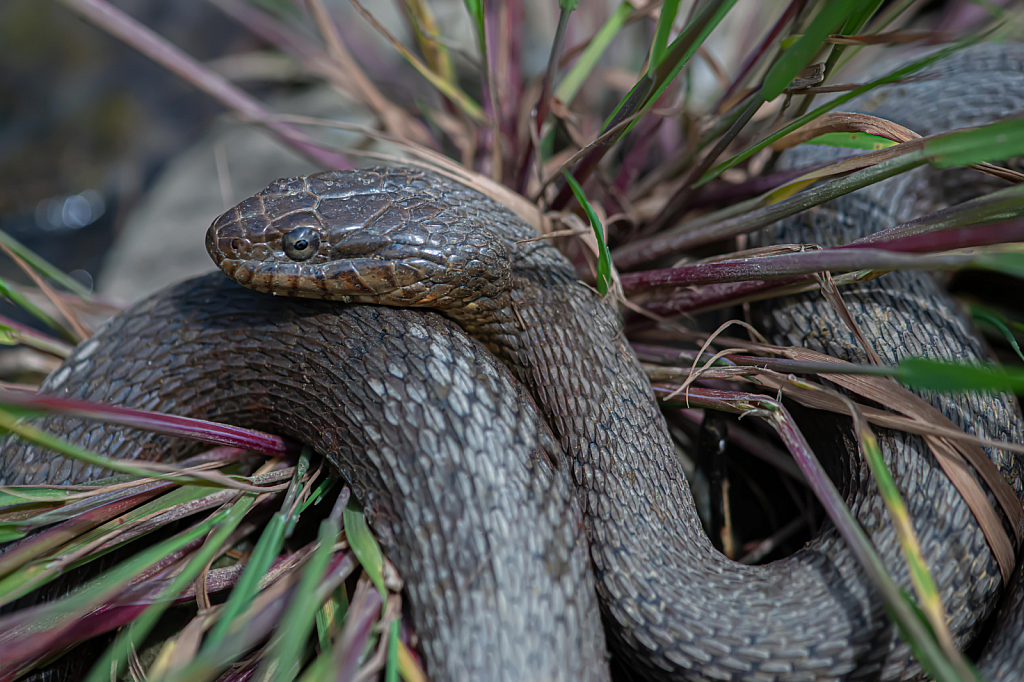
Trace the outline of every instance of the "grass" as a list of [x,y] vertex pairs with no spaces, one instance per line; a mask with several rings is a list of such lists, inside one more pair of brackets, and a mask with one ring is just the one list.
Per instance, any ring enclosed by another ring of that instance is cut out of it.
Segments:
[[[436,92],[427,102],[393,103],[378,86],[353,56],[330,10],[319,0],[309,0],[307,14],[286,3],[216,1],[226,12],[377,117],[373,130],[349,126],[371,139],[389,140],[410,161],[445,171],[505,203],[545,233],[561,220],[567,249],[602,294],[617,296],[626,309],[661,318],[732,306],[767,297],[819,289],[840,309],[841,286],[893,270],[988,271],[1010,279],[1024,274],[1024,202],[1017,184],[838,248],[736,252],[734,238],[920,165],[969,166],[1018,184],[1024,176],[991,164],[1024,153],[1024,125],[1018,119],[927,138],[877,118],[834,113],[844,103],[883,84],[898,82],[971,43],[1020,33],[1021,13],[1008,12],[951,36],[913,35],[948,42],[941,50],[867,83],[846,84],[843,67],[858,51],[900,42],[919,2],[796,1],[751,15],[764,29],[734,73],[725,73],[718,103],[695,101],[689,89],[696,59],[711,60],[707,39],[744,8],[734,0],[708,0],[693,8],[666,0],[657,13],[621,2],[588,40],[565,46],[576,3],[563,0],[547,66],[537,78],[527,78],[518,41],[501,39],[523,27],[511,22],[520,3],[496,13],[467,0],[480,68],[464,79],[427,3],[409,0],[405,7],[415,44],[402,45],[358,2],[355,9]],[[0,541],[24,540],[0,558],[0,602],[5,604],[139,538],[131,554],[66,598],[0,615],[0,680],[13,679],[96,634],[118,632],[92,668],[90,679],[108,679],[112,672],[148,680],[242,679],[251,673],[277,680],[424,679],[409,628],[400,625],[401,590],[348,490],[295,445],[272,436],[136,411],[47,399],[7,389],[0,391],[0,428],[121,474],[92,485],[0,489]],[[852,547],[923,666],[937,680],[975,680],[977,675],[952,644],[941,603],[896,488],[882,462],[869,423],[923,433],[941,463],[965,456],[986,477],[978,439],[962,433],[903,388],[1024,391],[1024,373],[1019,366],[964,366],[911,357],[897,364],[852,365],[806,352],[689,329],[685,318],[661,329],[658,346],[634,338],[664,407],[729,412],[763,419],[799,465],[799,474]],[[847,414],[898,529],[915,596],[897,588],[777,394],[808,406]],[[357,150],[322,146],[309,127],[342,124],[274,115],[264,104],[102,0],[62,0],[68,7],[174,71],[248,121],[257,123],[323,168],[352,168]],[[160,466],[110,460],[36,431],[22,417],[61,412],[202,440],[220,446],[188,462]],[[3,249],[39,277],[35,292],[0,282],[0,292],[36,316],[52,333],[0,324],[0,341],[60,358],[85,334],[66,298],[94,306],[87,291],[2,234]],[[970,302],[975,316],[1011,361],[1017,359],[1024,317],[994,296]],[[802,142],[869,151],[855,158],[787,174],[770,171],[779,150]],[[961,487],[997,555],[1013,547],[977,484]],[[648,29],[645,64],[611,64],[604,53],[634,24]],[[630,89],[617,90],[599,77],[614,68],[638,74]],[[185,615],[170,636],[159,628],[170,612]],[[665,132],[677,147],[654,149],[650,141]],[[673,367],[684,343],[702,348],[684,353],[688,367]],[[812,109],[822,90],[843,93]],[[849,391],[842,395],[817,381],[821,376]],[[1015,503],[1002,491],[1001,505],[1008,514]],[[312,30],[322,41],[314,46],[301,37]],[[885,412],[857,400],[893,406]],[[56,295],[44,279],[70,292]],[[687,263],[664,267],[666,256]]]

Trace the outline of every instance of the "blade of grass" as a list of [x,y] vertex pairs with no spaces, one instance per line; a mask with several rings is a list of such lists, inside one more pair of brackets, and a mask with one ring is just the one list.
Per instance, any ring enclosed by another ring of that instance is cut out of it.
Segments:
[[[216,444],[243,448],[272,456],[292,458],[302,449],[296,444],[279,437],[257,431],[193,418],[176,416],[138,409],[39,394],[31,392],[0,388],[0,405],[6,406],[8,416],[16,409],[22,412],[22,416],[53,413],[136,428],[164,435],[184,437]],[[27,440],[41,444],[61,452],[58,439],[47,433],[42,441],[30,434],[39,434],[38,429],[24,424],[12,428],[1,422],[1,426],[17,433]],[[155,463],[139,463],[139,466],[153,467],[159,470],[166,470],[167,465],[159,466]],[[141,474],[137,468],[122,473]]]
[[[999,331],[1014,350],[1020,359],[1024,362],[1024,353],[1021,349],[1012,330],[1008,327],[1002,316],[995,310],[988,309],[978,304],[972,304],[969,306],[972,319],[977,323],[982,323],[990,325]],[[1016,325],[1020,331],[1024,331],[1024,325]]]
[[454,66],[447,46],[435,38],[440,32],[434,14],[427,3],[423,0],[407,0],[404,4],[407,15],[409,16],[415,39],[424,58],[432,70],[442,78],[450,82],[455,80]]
[[623,288],[627,290],[645,287],[710,284],[754,280],[767,280],[825,271],[833,272],[910,270],[925,271],[952,271],[969,268],[983,268],[1024,274],[1024,248],[1015,248],[1013,253],[1007,253],[1008,248],[1021,246],[1016,244],[1002,244],[995,246],[967,250],[920,254],[909,254],[875,248],[829,248],[789,254],[695,264],[678,268],[624,274],[620,276]]
[[262,666],[264,671],[275,680],[289,681],[295,678],[299,671],[310,635],[321,607],[321,602],[309,598],[326,575],[329,562],[341,532],[340,516],[344,505],[333,511],[320,525],[316,549],[307,562],[294,597],[289,604],[276,635],[272,640]]
[[[684,29],[668,48],[664,57],[656,66],[653,76],[646,74],[620,102],[603,126],[600,137],[628,119],[633,120],[591,150],[573,169],[572,174],[580,183],[585,182],[597,164],[614,144],[635,125],[637,114],[656,101],[734,4],[736,0],[709,0],[701,9],[695,18]],[[566,182],[551,204],[553,210],[561,210],[573,195],[570,187]]]
[[159,600],[144,611],[127,629],[122,631],[90,671],[85,682],[104,682],[120,674],[128,657],[128,652],[143,641],[169,606],[173,597],[186,589],[221,550],[223,544],[242,521],[257,497],[252,494],[244,494],[242,498],[235,502],[211,528],[209,537],[200,550],[191,558],[166,589]]
[[0,344],[7,345],[15,345],[20,344],[49,354],[65,360],[73,350],[74,346],[57,340],[20,325],[0,316]]
[[603,226],[596,212],[590,204],[578,182],[567,172],[564,175],[578,202],[584,209],[593,228],[598,250],[597,283],[598,292],[602,297],[607,295],[612,277],[610,256],[606,245]]
[[103,0],[61,0],[63,4],[164,67],[177,74],[245,119],[261,123],[280,140],[313,162],[326,169],[345,169],[353,167],[350,161],[341,154],[324,148],[300,130],[288,124],[274,121],[272,113],[259,101],[218,74],[209,69],[145,26]]
[[[564,42],[565,35],[571,11],[575,8],[576,2],[560,3],[560,14],[548,61],[537,102],[532,113],[533,120],[527,122],[527,126],[532,126],[526,140],[526,149],[518,173],[515,187],[520,194],[525,195],[532,168],[535,168],[538,181],[540,181],[540,172],[545,156],[541,156],[538,163],[534,163],[537,151],[535,141],[541,133],[550,110],[552,88]],[[542,152],[546,147],[542,143]]]
[[846,94],[836,98],[812,111],[796,119],[760,141],[705,173],[696,183],[694,187],[700,187],[726,170],[734,167],[781,138],[815,119],[822,114],[832,110],[860,95],[882,85],[895,82],[932,64],[961,49],[981,40],[985,34],[977,34],[963,39],[954,45],[934,53],[897,69],[887,75],[866,84]]
[[86,301],[92,300],[93,296],[91,292],[76,280],[51,264],[5,232],[0,229],[0,241],[42,275],[49,278]]
[[461,110],[465,114],[478,123],[487,125],[488,121],[482,108],[468,95],[458,88],[456,84],[448,81],[442,76],[436,73],[392,35],[358,0],[350,0],[352,4],[364,19],[399,52],[406,61],[412,66],[440,92]]
[[386,606],[388,593],[383,574],[383,555],[366,522],[365,516],[357,503],[353,499],[344,507],[343,520],[346,537],[352,550],[372,582],[380,594],[382,608]]
[[587,78],[592,72],[597,63],[615,37],[623,27],[633,10],[632,4],[623,1],[609,17],[595,35],[570,70],[555,89],[554,96],[559,99],[567,105],[571,103]]
[[876,150],[891,147],[898,143],[879,136],[863,133],[827,133],[810,140],[804,144],[838,147],[861,150]]
[[[919,603],[938,642],[962,679],[970,679],[971,675],[954,643],[946,622],[946,613],[934,579],[924,559],[911,517],[903,501],[898,488],[885,462],[878,442],[863,416],[850,399],[841,396],[848,405],[853,416],[854,428],[863,456],[871,471],[897,534],[902,554]],[[804,383],[805,387],[813,385]]]
[[949,363],[922,357],[911,357],[900,361],[897,370],[897,380],[910,387],[944,392],[1005,390],[1024,395],[1024,372],[1021,368],[1008,366],[1003,367]]
[[399,656],[400,641],[399,640],[399,632],[400,624],[399,620],[393,620],[390,624],[388,634],[388,653],[385,671],[385,682],[399,682],[400,671]]
[[217,649],[224,640],[235,619],[245,610],[258,590],[259,582],[283,547],[287,527],[292,517],[296,512],[298,499],[310,461],[310,450],[304,449],[301,455],[281,508],[271,519],[252,552],[247,567],[220,613],[217,621],[205,641],[200,656],[207,656]]
[[826,38],[857,13],[864,4],[860,0],[831,0],[822,4],[821,8],[804,31],[802,36],[790,47],[786,49],[768,72],[761,89],[760,96],[763,101],[770,101],[781,94],[820,50]]
[[747,213],[694,228],[686,224],[647,239],[635,241],[617,249],[612,254],[614,263],[620,270],[629,269],[658,257],[761,228],[836,197],[844,195],[924,164],[927,158],[923,150],[916,150],[887,160],[824,184],[806,189],[791,197],[773,204],[752,210]]
[[[18,435],[27,440],[44,446],[74,460],[85,462],[98,468],[171,482],[205,482],[224,487],[253,492],[273,492],[273,488],[259,489],[216,472],[195,470],[183,474],[177,466],[160,463],[138,460],[121,460],[102,456],[63,440],[22,421],[6,411],[0,410],[0,426]],[[233,439],[225,439],[218,442],[223,443]]]
[[654,38],[648,55],[648,77],[655,77],[657,67],[665,57],[667,52],[668,38],[677,14],[679,2],[678,0],[668,0],[662,4],[657,23]]
[[942,168],[1008,159],[1024,154],[1024,118],[993,123],[970,130],[958,131],[930,139],[925,142],[925,150],[931,157],[930,162],[937,167]]
[[[847,18],[840,32],[841,35],[851,35],[857,33],[870,19],[877,11],[883,0],[869,0],[865,2],[859,2]],[[827,81],[834,73],[837,62],[845,49],[845,45],[833,45],[830,50],[824,65],[823,76],[823,82]],[[797,117],[804,115],[814,99],[815,94],[808,94],[799,105],[795,113]]]
[[6,280],[0,278],[0,295],[6,298],[13,304],[21,308],[48,327],[56,332],[63,340],[72,344],[77,344],[79,340],[75,334],[70,331],[50,315],[30,301],[26,296],[19,291]]

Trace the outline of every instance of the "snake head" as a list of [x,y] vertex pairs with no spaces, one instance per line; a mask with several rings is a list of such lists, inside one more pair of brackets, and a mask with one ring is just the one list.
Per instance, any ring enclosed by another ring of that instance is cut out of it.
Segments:
[[219,268],[238,283],[261,292],[324,299],[455,310],[474,306],[482,299],[495,299],[513,286],[509,254],[514,248],[487,226],[488,210],[477,210],[472,190],[433,173],[405,168],[380,168],[329,172],[278,181],[219,217],[207,232],[207,249]]

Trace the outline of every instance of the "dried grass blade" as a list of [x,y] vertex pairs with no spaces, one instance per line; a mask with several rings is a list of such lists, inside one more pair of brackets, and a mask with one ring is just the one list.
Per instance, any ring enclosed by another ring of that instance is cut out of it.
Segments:
[[905,127],[884,119],[864,114],[844,112],[829,112],[777,140],[771,144],[771,150],[779,152],[809,141],[826,133],[865,133],[882,137],[900,143],[921,138],[919,134]]
[[51,288],[34,268],[10,248],[7,244],[0,240],[0,248],[24,273],[30,277],[42,293],[67,321],[80,342],[92,334],[87,330],[73,310],[65,304],[64,300]]
[[430,136],[420,123],[407,114],[404,110],[387,99],[367,76],[344,44],[328,11],[321,0],[309,0],[309,7],[327,47],[328,54],[336,64],[335,68],[327,69],[327,75],[339,83],[353,99],[363,103],[375,112],[385,127],[390,133],[418,144],[430,145]]
[[478,123],[486,125],[488,120],[481,107],[453,83],[446,80],[440,75],[436,73],[392,35],[358,0],[350,0],[355,8],[374,29],[382,36],[425,78],[446,97],[468,116]]
[[31,268],[59,284],[85,301],[93,300],[93,294],[79,282],[51,264],[5,232],[0,229],[0,241],[12,252],[29,264]]
[[880,366],[885,364],[868,341],[847,307],[829,272],[816,273],[815,278],[818,282],[822,295],[852,333],[871,364]]
[[[996,467],[977,444],[967,444],[960,440],[952,441],[940,436],[922,434],[943,470],[955,485],[976,518],[999,564],[1005,583],[1009,581],[1015,561],[1014,545],[1020,546],[1024,533],[1024,511],[1013,490]],[[955,429],[955,425],[943,414],[918,396],[888,378],[857,375],[822,374],[821,377],[872,401],[885,405],[916,421],[932,423]],[[977,481],[965,469],[966,459],[992,491],[1008,519],[1015,535],[1013,543],[1007,536],[1002,524]],[[783,355],[792,359],[839,363],[844,361],[806,349],[794,347],[784,350]]]
[[946,612],[933,577],[925,560],[909,513],[903,501],[899,490],[884,460],[879,444],[863,415],[854,402],[847,397],[837,394],[847,406],[853,419],[854,430],[863,456],[876,482],[898,537],[901,551],[922,610],[925,614],[940,645],[954,665],[962,669],[958,671],[963,679],[970,679],[970,672],[964,667],[962,657],[954,643],[947,624]]

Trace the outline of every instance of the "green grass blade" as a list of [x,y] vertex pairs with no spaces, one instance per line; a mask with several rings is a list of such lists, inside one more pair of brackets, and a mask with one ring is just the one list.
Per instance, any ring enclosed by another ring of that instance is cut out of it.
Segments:
[[864,568],[881,593],[891,617],[905,633],[906,641],[913,642],[920,662],[929,676],[940,682],[965,682],[939,645],[926,621],[922,622],[918,608],[893,581],[867,535],[853,516],[788,413],[781,404],[760,398],[758,402],[767,410],[766,419],[775,429],[793,454],[818,498]]
[[836,108],[862,94],[884,84],[895,82],[934,63],[959,50],[981,40],[984,35],[975,35],[964,39],[953,45],[895,70],[887,75],[866,84],[844,95],[838,97],[787,124],[774,133],[729,159],[712,168],[700,178],[694,187],[699,187],[718,176],[724,171],[734,167],[781,138],[815,119],[821,115]]
[[564,175],[578,202],[584,208],[595,234],[598,247],[597,288],[601,296],[607,295],[611,278],[611,258],[605,240],[603,226],[597,214],[588,201],[579,184],[571,174],[565,171]]
[[383,555],[376,541],[368,527],[365,517],[362,511],[354,501],[350,501],[343,513],[344,528],[346,533],[346,537],[353,552],[382,597],[382,609],[386,606],[388,593],[383,576]]
[[294,503],[302,487],[309,460],[309,451],[304,449],[280,510],[275,513],[260,536],[251,554],[247,566],[220,613],[218,619],[205,641],[199,657],[211,656],[224,640],[234,620],[243,613],[259,590],[259,583],[281,551],[287,534],[287,529],[298,505]]
[[1000,253],[979,253],[972,263],[975,268],[998,271],[1019,278],[1024,278],[1024,253],[1017,249],[1012,248],[1020,245],[1012,245],[1005,247]]
[[899,143],[880,136],[864,133],[828,133],[812,139],[804,143],[808,145],[818,145],[838,147],[862,150],[876,150],[894,146]]
[[135,646],[143,641],[169,606],[171,598],[184,591],[207,565],[220,551],[223,544],[242,521],[256,499],[255,494],[244,494],[242,498],[234,503],[213,526],[209,539],[175,577],[162,595],[162,599],[147,608],[127,629],[123,630],[90,671],[87,682],[106,682],[119,673],[127,661],[129,653]]
[[1004,337],[1014,350],[1020,359],[1024,362],[1024,355],[1012,331],[1006,323],[1001,315],[996,311],[988,309],[976,304],[970,306],[970,312],[974,321],[980,323],[988,324],[998,330]]
[[92,295],[89,290],[73,278],[51,264],[5,232],[0,229],[0,241],[35,270],[44,276],[56,282],[66,289],[87,301],[92,299]]
[[678,12],[679,0],[666,0],[662,5],[658,19],[655,35],[649,55],[648,75],[654,77],[656,68],[664,58],[667,51],[668,38]]
[[627,2],[622,2],[616,10],[598,31],[570,70],[556,88],[554,92],[555,97],[567,104],[571,103],[587,78],[591,73],[611,42],[623,27],[634,8]]
[[1024,154],[1024,119],[1017,119],[996,122],[969,130],[955,132],[928,140],[925,144],[925,150],[932,158],[932,164],[940,168],[967,165],[975,163],[999,161]]
[[396,619],[391,622],[389,628],[387,657],[385,671],[385,682],[399,682],[400,673],[399,666],[399,651],[400,647],[399,636],[399,632],[400,622]]
[[898,488],[884,460],[877,439],[860,412],[853,407],[853,402],[849,400],[853,416],[855,429],[860,446],[898,536],[901,551],[913,586],[932,633],[944,650],[952,665],[959,668],[960,677],[969,677],[970,673],[964,666],[963,659],[954,644],[946,623],[946,613],[937,586],[924,558],[910,515],[903,501]]
[[20,329],[0,323],[0,344],[7,345],[22,345],[65,359],[72,353],[73,346],[44,334],[25,329]]
[[265,671],[272,671],[272,679],[283,682],[295,679],[305,656],[308,640],[322,605],[307,597],[313,594],[325,575],[334,547],[340,534],[340,526],[334,519],[328,518],[321,523],[318,538],[318,545],[305,566],[298,586],[281,621],[281,626],[271,644],[263,666]]
[[6,298],[12,303],[20,307],[41,322],[59,334],[64,340],[74,344],[78,343],[79,339],[63,325],[29,300],[4,279],[0,279],[0,294]]
[[1024,395],[1024,369],[1016,367],[977,366],[949,363],[922,357],[910,357],[901,361],[897,368],[897,380],[910,387],[946,392],[974,390],[1006,390]]
[[797,76],[810,62],[821,48],[826,38],[833,33],[856,12],[863,3],[859,0],[830,0],[821,5],[821,8],[797,42],[792,46],[785,50],[766,75],[760,94],[761,100],[770,101],[781,94]]

